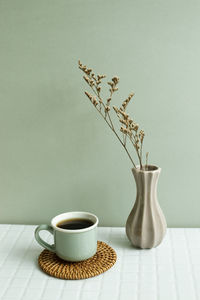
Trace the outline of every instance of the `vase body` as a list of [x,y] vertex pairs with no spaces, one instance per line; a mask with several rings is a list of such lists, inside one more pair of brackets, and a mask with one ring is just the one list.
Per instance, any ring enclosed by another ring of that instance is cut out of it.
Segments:
[[141,248],[152,248],[158,246],[161,242],[165,235],[167,226],[166,221],[157,199],[157,184],[161,169],[155,166],[149,166],[144,170],[140,170],[139,167],[132,169],[133,174],[135,179],[137,190],[137,194],[135,203],[126,223],[126,234],[133,246]]

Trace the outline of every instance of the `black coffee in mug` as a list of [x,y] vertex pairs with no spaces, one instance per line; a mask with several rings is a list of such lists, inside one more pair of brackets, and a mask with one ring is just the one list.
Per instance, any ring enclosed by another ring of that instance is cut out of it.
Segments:
[[74,218],[72,219],[68,219],[60,221],[56,226],[59,228],[71,230],[77,230],[87,228],[95,224],[90,220],[88,219],[78,218]]

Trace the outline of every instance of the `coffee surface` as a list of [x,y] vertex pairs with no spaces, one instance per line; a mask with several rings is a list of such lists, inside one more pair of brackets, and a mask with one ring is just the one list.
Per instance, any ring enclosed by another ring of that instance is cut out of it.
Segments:
[[64,229],[73,230],[75,230],[87,228],[93,225],[95,223],[88,219],[76,218],[74,218],[72,219],[63,220],[58,223],[57,222],[57,227]]

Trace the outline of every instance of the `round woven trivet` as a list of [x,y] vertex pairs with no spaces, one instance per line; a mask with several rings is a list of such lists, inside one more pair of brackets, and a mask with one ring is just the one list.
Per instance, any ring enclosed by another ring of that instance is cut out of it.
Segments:
[[106,271],[114,265],[116,261],[117,257],[116,253],[113,248],[103,242],[99,241],[97,243],[97,250],[96,254],[92,257],[84,261],[80,262],[68,262],[61,259],[54,253],[47,250],[43,250],[38,259],[38,263],[42,270],[51,276],[58,278],[65,279],[69,279],[73,280],[90,278],[100,274]]

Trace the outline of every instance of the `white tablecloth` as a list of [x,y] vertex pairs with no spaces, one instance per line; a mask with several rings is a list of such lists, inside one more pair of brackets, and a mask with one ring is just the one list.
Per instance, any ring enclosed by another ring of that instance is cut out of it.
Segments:
[[[112,246],[116,251],[118,257],[115,265],[108,271],[96,277],[90,279],[73,281],[56,279],[47,275],[40,270],[37,264],[37,259],[42,249],[34,239],[34,230],[37,226],[21,225],[0,225],[0,299],[5,300],[11,299],[20,300],[92,300],[167,300],[187,300],[200,299],[200,229],[168,229],[167,234],[161,245],[156,248],[149,250],[144,250],[134,249],[130,244],[126,236],[124,228],[98,228],[98,239],[106,242]],[[50,242],[51,238],[47,232],[42,233]]]

